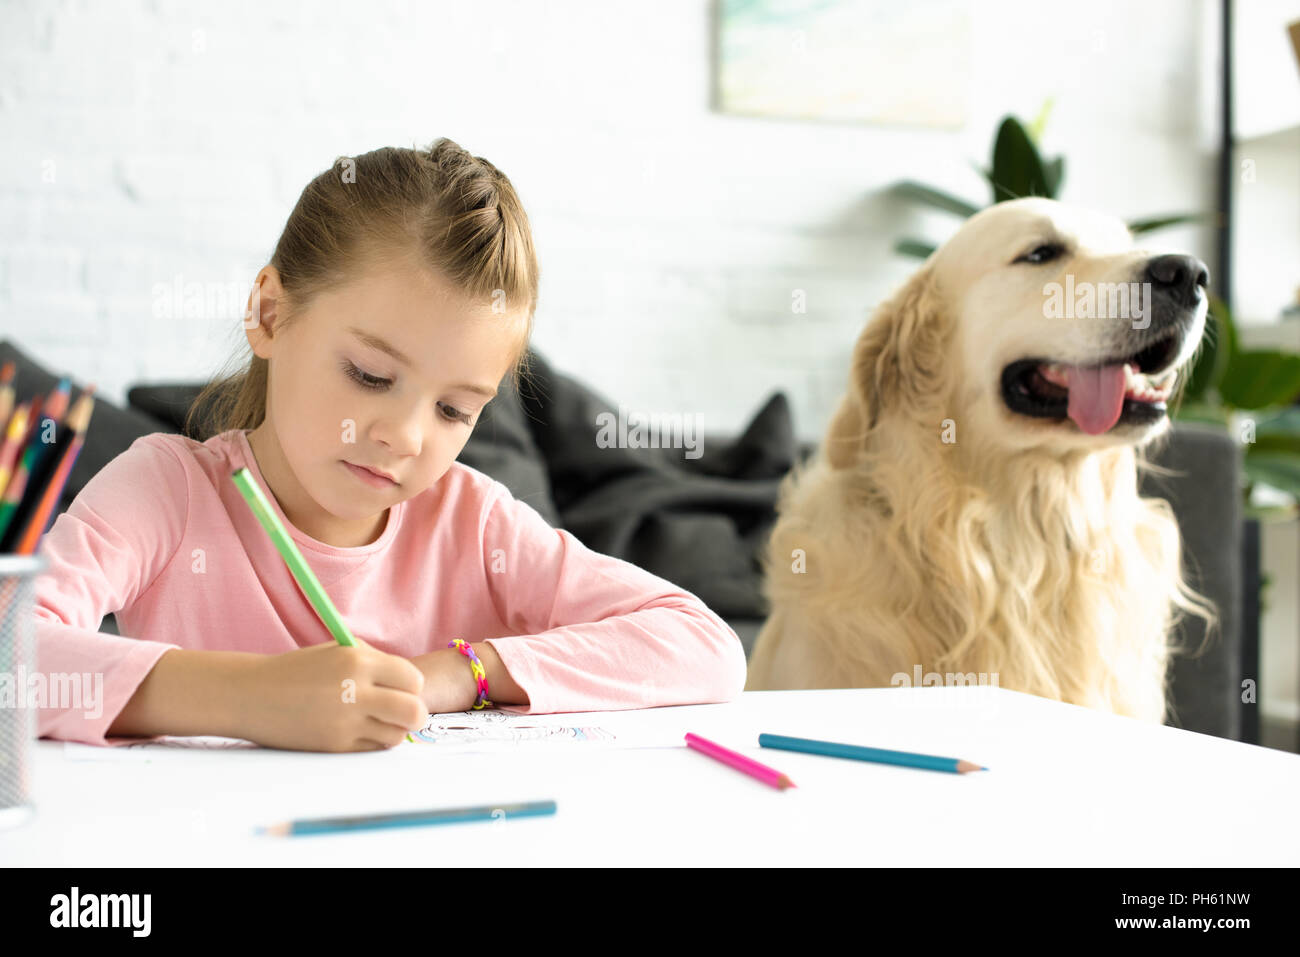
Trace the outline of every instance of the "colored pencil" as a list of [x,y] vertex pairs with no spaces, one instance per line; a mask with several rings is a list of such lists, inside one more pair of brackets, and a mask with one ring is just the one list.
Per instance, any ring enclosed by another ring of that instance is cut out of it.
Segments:
[[[20,440],[18,454],[13,468],[13,472],[0,499],[0,540],[4,537],[7,529],[23,498],[26,488],[31,462],[35,460],[42,444],[36,428],[30,424],[24,437]],[[39,410],[41,403],[41,395],[32,399],[32,410]]]
[[687,746],[753,777],[775,788],[782,789],[796,786],[785,774],[693,733],[686,733],[685,738]]
[[54,420],[56,424],[61,421],[70,404],[70,395],[71,383],[69,378],[65,377],[60,379],[54,390],[50,394],[47,405],[45,416]]
[[46,398],[39,393],[31,399],[27,429],[19,443],[19,449],[12,472],[3,494],[0,498],[0,539],[4,536],[7,528],[25,493],[31,463],[41,450],[38,432],[40,427],[41,417],[40,413]]
[[257,519],[270,538],[303,592],[322,621],[340,645],[351,646],[357,645],[355,639],[317,578],[286,530],[247,467],[243,467],[232,473],[232,479]]
[[[60,423],[53,415],[59,411],[59,393],[57,389],[45,407],[48,414],[41,417],[44,423],[54,423],[53,441],[46,441],[48,425],[44,424],[38,429],[30,430],[30,439],[20,461],[18,469],[0,507],[0,552],[12,552],[43,494],[55,467],[58,448],[70,441],[72,431],[66,423]],[[86,392],[92,393],[95,387],[91,385]]]
[[34,554],[40,538],[45,532],[83,444],[95,402],[89,390],[80,396],[68,414],[65,425],[70,432],[61,437],[50,478],[44,483],[43,491],[23,529],[17,533],[17,545],[16,550],[18,554]]
[[553,800],[504,805],[422,810],[381,814],[288,821],[261,829],[261,833],[278,836],[319,834],[368,829],[419,826],[549,815],[555,815],[557,806]]
[[16,392],[13,383],[16,372],[16,363],[12,360],[7,360],[0,372],[0,425],[6,424],[14,409]]
[[14,410],[5,429],[3,445],[0,445],[0,499],[2,499],[10,479],[12,477],[19,452],[22,446],[22,439],[26,436],[29,411],[29,402],[24,402]]
[[840,743],[767,734],[759,734],[759,746],[858,760],[958,773],[989,769],[968,761],[901,751],[893,751]]
[[37,394],[30,401],[28,417],[28,426],[20,444],[21,449],[25,449],[31,441],[39,424],[41,417],[40,413],[45,400],[44,396]]
[[47,419],[51,419],[56,427],[65,408],[66,388],[67,379],[62,379],[47,397],[39,393],[32,398],[27,432],[23,441],[23,448],[29,451],[39,445],[48,443],[40,443],[38,433],[46,427],[44,424]]

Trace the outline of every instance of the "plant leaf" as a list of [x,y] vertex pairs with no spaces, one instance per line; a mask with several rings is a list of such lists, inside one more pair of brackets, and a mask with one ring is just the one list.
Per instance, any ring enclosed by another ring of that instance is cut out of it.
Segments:
[[1210,388],[1217,388],[1227,367],[1236,353],[1236,330],[1229,310],[1223,300],[1211,294],[1207,311],[1207,327],[1197,353],[1183,393],[1184,398],[1196,401],[1202,400]]
[[1221,343],[1227,345],[1227,355],[1229,360],[1239,352],[1239,338],[1235,321],[1227,304],[1217,295],[1210,293],[1209,298],[1209,308],[1214,311],[1225,335]]
[[1175,225],[1189,223],[1212,222],[1217,214],[1211,213],[1186,213],[1144,218],[1127,223],[1128,229],[1135,235],[1160,229]]
[[1014,116],[1006,116],[1002,122],[995,140],[991,175],[995,203],[1011,199],[1030,196],[1049,196],[1046,175],[1040,155],[1024,128]]
[[1254,409],[1290,404],[1300,393],[1300,355],[1267,350],[1238,351],[1217,386],[1224,403],[1239,409]]
[[1253,417],[1256,425],[1256,436],[1267,434],[1272,435],[1293,435],[1300,436],[1300,408],[1294,407],[1288,407]]
[[1054,199],[1059,197],[1064,175],[1064,156],[1058,156],[1044,163],[1044,168],[1049,196]]
[[1300,456],[1300,434],[1292,434],[1268,433],[1262,434],[1256,431],[1255,441],[1247,444],[1248,449],[1262,453],[1280,452]]
[[1031,139],[1036,146],[1040,143],[1049,115],[1054,104],[1054,97],[1046,98],[1037,115],[1031,123],[1027,131]]
[[1178,421],[1203,422],[1226,428],[1229,424],[1228,411],[1220,406],[1216,406],[1197,400],[1189,400],[1185,399],[1176,407],[1170,409],[1171,416]]
[[932,206],[964,217],[968,217],[979,211],[979,207],[967,201],[937,189],[912,181],[902,181],[891,186],[892,192],[906,199]]
[[924,259],[929,257],[937,247],[919,240],[905,239],[895,241],[894,250],[897,254],[913,256]]
[[1293,505],[1258,506],[1247,503],[1243,510],[1244,516],[1272,524],[1294,519],[1297,514],[1297,507]]
[[1261,482],[1300,499],[1300,456],[1277,452],[1264,452],[1256,453],[1248,451],[1243,460],[1243,469],[1252,482]]
[[1293,406],[1285,408],[1267,411],[1257,416],[1248,416],[1254,423],[1253,441],[1245,441],[1245,435],[1241,437],[1248,452],[1267,452],[1280,451],[1300,455],[1300,408]]

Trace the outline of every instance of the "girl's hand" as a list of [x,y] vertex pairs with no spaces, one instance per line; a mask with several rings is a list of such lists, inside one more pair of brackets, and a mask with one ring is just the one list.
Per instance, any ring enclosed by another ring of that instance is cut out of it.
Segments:
[[356,646],[346,648],[333,641],[265,657],[249,669],[244,688],[244,729],[240,736],[267,747],[332,752],[386,749],[404,741],[407,732],[425,725],[426,711],[422,697],[425,679],[421,669],[403,657],[382,652],[359,639]]

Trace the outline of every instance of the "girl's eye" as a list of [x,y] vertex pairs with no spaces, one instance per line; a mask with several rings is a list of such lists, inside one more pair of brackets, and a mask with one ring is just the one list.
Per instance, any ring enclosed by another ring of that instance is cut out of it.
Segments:
[[377,391],[385,389],[391,384],[389,380],[372,376],[364,372],[351,363],[345,360],[343,367],[346,374],[364,388]]
[[448,405],[440,403],[440,407],[443,411],[445,417],[453,421],[460,421],[470,425],[470,419],[468,415]]
[[[348,377],[365,389],[376,391],[386,390],[391,384],[391,380],[376,377],[364,372],[349,361],[344,360],[343,368]],[[445,403],[439,403],[439,407],[446,419],[450,421],[460,421],[468,425],[472,424],[469,415]]]
[[1044,244],[1037,247],[1013,261],[1017,263],[1025,262],[1031,264],[1041,264],[1057,258],[1063,251],[1060,246],[1053,244]]

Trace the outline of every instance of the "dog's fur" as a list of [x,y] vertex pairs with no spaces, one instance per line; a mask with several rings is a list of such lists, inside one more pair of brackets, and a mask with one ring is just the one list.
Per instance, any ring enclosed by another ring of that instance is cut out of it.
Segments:
[[[1045,319],[1043,286],[1073,273],[1075,282],[1132,282],[1150,260],[1120,221],[1037,198],[1001,203],[971,217],[871,319],[855,344],[848,388],[817,454],[786,477],[765,562],[765,588],[772,610],[753,650],[746,690],[911,685],[915,668],[972,682],[981,674],[1005,688],[1157,722],[1166,718],[1166,673],[1173,627],[1184,612],[1215,622],[1214,608],[1182,579],[1179,532],[1168,502],[1137,494],[1138,468],[1153,469],[1142,448],[1168,432],[1168,417],[1153,424],[1120,424],[1091,436],[1067,419],[1032,418],[1011,411],[1002,398],[999,375],[1014,360],[1040,355],[1084,366],[1140,341],[1130,320]],[[1178,318],[1184,337],[1173,364],[1184,378],[1205,327],[1204,295]],[[1050,238],[1063,242],[1063,257],[1044,266],[1013,261],[1027,249]]]

